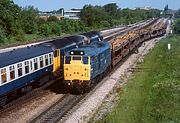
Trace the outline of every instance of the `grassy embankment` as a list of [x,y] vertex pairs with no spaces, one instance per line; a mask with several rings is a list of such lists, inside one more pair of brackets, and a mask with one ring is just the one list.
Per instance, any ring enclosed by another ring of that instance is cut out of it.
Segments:
[[20,44],[25,43],[31,42],[35,40],[41,39],[44,37],[36,34],[25,34],[24,37],[23,41],[18,41],[14,38],[6,39],[4,41],[0,41],[0,46],[16,45]]
[[[139,64],[138,67],[143,68],[140,72],[136,72],[132,78],[119,94],[120,99],[117,106],[114,111],[110,113],[105,115],[103,119],[97,122],[116,123],[180,123],[180,36],[172,36],[172,37],[161,40],[155,47],[146,57],[143,64]],[[172,44],[172,49],[168,51],[167,46],[168,42]]]

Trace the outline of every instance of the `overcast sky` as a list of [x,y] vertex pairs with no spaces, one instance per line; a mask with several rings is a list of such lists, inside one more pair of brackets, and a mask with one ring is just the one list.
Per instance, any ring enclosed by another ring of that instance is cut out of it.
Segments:
[[29,5],[33,5],[34,7],[40,9],[38,10],[45,11],[56,10],[60,8],[65,8],[65,10],[67,10],[73,8],[81,8],[85,5],[87,4],[96,5],[104,5],[110,3],[117,3],[117,5],[121,8],[131,8],[147,6],[149,7],[161,9],[165,9],[164,8],[167,3],[171,9],[180,9],[180,0],[13,0],[14,2],[20,6],[24,7]]

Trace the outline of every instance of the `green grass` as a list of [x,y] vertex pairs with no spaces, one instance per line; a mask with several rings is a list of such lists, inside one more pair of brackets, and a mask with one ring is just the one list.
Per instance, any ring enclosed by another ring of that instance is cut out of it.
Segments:
[[[139,72],[136,72],[132,78],[119,94],[120,99],[117,107],[115,107],[114,111],[105,115],[102,120],[96,122],[101,123],[101,122],[110,123],[180,123],[180,36],[174,36],[166,38],[160,41],[151,52],[147,55],[143,64],[138,65],[138,67],[147,68]],[[172,49],[168,51],[167,46],[168,43],[171,43]]]
[[30,41],[42,38],[42,36],[35,34],[25,34],[24,39],[25,37],[25,41]]
[[26,34],[22,37],[24,38],[19,41],[17,40],[13,37],[9,39],[4,39],[4,40],[0,42],[0,46],[6,46],[10,45],[8,46],[15,45],[16,45],[24,43],[29,42],[43,38],[42,36],[35,34]]

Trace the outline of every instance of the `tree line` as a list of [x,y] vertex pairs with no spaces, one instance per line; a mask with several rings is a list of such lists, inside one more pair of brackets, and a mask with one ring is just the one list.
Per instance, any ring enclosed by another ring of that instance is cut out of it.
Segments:
[[27,36],[32,36],[33,38],[29,38],[29,40],[31,40],[35,37],[35,38],[39,38],[53,36],[59,36],[65,34],[71,34],[80,32],[84,32],[92,30],[105,28],[112,27],[118,25],[124,25],[134,23],[138,21],[160,16],[160,10],[153,9],[151,10],[145,10],[137,9],[133,10],[126,8],[128,9],[122,9],[118,7],[116,3],[111,3],[103,6],[99,6],[85,5],[82,10],[79,16],[80,16],[80,20],[72,20],[66,19],[58,20],[55,16],[51,16],[46,20],[43,19],[39,17],[38,13],[38,9],[37,9],[32,6],[24,7],[25,8],[20,7],[17,5],[11,0],[0,0],[0,44],[5,44],[3,43],[14,41],[16,42],[28,40]]
[[80,16],[82,21],[88,26],[91,26],[98,27],[96,26],[105,27],[117,25],[126,24],[124,25],[134,23],[139,21],[148,19],[154,17],[159,17],[160,15],[160,10],[154,9],[149,10],[137,9],[134,10],[126,8],[124,9],[119,8],[116,3],[111,3],[103,6],[99,6],[85,5],[82,10]]

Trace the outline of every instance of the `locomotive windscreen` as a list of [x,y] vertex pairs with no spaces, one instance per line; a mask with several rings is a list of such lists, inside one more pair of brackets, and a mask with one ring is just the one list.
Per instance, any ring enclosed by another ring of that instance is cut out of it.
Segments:
[[84,55],[84,51],[70,51],[70,53],[68,54],[73,55]]

